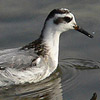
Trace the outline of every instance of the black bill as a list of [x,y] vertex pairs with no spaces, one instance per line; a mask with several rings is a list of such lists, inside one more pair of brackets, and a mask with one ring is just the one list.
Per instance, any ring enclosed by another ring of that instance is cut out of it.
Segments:
[[90,34],[86,31],[80,27],[76,25],[75,24],[74,29],[86,35],[91,38],[93,38],[93,35]]

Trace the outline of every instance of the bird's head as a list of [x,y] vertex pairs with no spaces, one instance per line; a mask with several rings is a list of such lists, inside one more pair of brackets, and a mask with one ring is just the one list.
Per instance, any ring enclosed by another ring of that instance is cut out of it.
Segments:
[[65,8],[61,8],[59,9],[55,9],[50,12],[45,21],[44,28],[47,27],[52,27],[50,28],[60,32],[61,33],[69,30],[70,29],[74,29],[86,35],[91,38],[92,38],[94,37],[76,24],[78,23],[76,23],[74,15],[67,9]]

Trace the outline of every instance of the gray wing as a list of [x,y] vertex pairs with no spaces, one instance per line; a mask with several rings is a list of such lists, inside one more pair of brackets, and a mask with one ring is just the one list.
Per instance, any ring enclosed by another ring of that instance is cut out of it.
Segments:
[[18,48],[14,48],[16,49],[9,49],[0,51],[0,70],[3,70],[8,67],[13,68],[19,69],[20,70],[28,67],[32,67],[30,66],[34,63],[35,65],[35,61],[38,57],[38,56],[34,51],[34,49],[26,50],[21,50]]

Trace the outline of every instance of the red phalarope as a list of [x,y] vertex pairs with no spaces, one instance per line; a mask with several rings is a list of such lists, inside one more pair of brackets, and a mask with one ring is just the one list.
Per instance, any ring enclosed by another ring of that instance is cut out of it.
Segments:
[[38,82],[44,79],[50,75],[57,67],[58,63],[59,44],[59,37],[61,33],[69,30],[70,29],[74,29],[86,35],[91,38],[93,38],[93,36],[77,25],[75,19],[74,15],[67,9],[66,8],[63,8],[59,9],[55,9],[50,12],[45,21],[41,34],[39,38],[33,42],[29,43],[29,44],[24,46],[20,48],[9,49],[0,51],[0,86],[4,86],[14,84],[24,83],[27,82],[31,83],[32,82]]

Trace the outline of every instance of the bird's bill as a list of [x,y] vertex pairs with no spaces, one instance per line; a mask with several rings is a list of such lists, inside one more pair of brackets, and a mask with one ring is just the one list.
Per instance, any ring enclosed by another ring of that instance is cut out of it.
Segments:
[[80,27],[76,25],[75,24],[74,29],[82,33],[91,38],[93,38],[93,35],[90,34],[86,31]]

